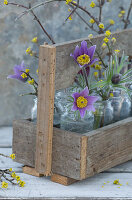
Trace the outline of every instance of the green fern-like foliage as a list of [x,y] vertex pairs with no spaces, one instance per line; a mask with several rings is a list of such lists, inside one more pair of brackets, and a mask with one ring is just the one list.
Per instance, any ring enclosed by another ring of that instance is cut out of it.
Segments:
[[126,85],[131,83],[132,81],[132,69],[131,69],[126,72],[122,74],[121,73],[121,72],[125,66],[126,66],[131,63],[128,62],[128,56],[125,56],[123,51],[123,53],[121,59],[119,58],[117,54],[116,54],[113,56],[111,56],[108,68],[105,71],[104,75],[104,79],[99,81],[95,83],[95,82],[92,83],[91,88],[92,91],[96,90],[96,94],[97,93],[105,100],[109,98],[109,95],[110,91],[117,89],[121,89],[124,90],[130,97],[130,91]]

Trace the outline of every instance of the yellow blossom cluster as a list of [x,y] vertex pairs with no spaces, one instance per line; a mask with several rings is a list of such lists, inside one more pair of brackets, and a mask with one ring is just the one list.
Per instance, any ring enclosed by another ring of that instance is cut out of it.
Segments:
[[89,21],[92,25],[93,24],[95,23],[95,20],[91,18]]
[[30,80],[27,82],[31,85],[34,85],[34,79]]
[[15,154],[11,154],[10,157],[11,159],[15,159]]
[[121,10],[119,14],[118,15],[119,18],[122,18],[125,14],[126,13],[125,10]]
[[8,1],[6,0],[4,0],[4,4],[7,5],[8,5]]
[[94,8],[95,6],[96,8],[96,4],[92,1],[90,5],[90,7]]
[[99,26],[100,29],[104,29],[104,24],[102,23],[100,23]]
[[38,39],[39,38],[35,37],[31,40],[33,43],[38,43]]

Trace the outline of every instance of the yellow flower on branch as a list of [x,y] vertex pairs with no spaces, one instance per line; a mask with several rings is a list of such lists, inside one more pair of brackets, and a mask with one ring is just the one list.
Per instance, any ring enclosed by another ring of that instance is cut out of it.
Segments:
[[88,37],[90,39],[94,38],[93,37],[93,34],[89,34]]
[[120,12],[123,16],[125,14],[125,10],[121,10]]
[[94,8],[96,5],[93,1],[92,1],[90,5],[90,7]]
[[12,178],[16,178],[16,173],[14,172],[12,172],[11,176]]
[[102,47],[104,50],[107,46],[107,44],[105,43],[104,44],[103,42]]
[[4,0],[4,4],[7,5],[8,5],[8,1],[6,0]]
[[114,44],[116,42],[116,38],[113,37],[111,40]]
[[93,24],[95,23],[95,20],[91,18],[89,21],[92,25]]
[[110,37],[111,33],[108,29],[105,33],[106,38],[107,37]]
[[17,176],[15,177],[17,181],[20,181],[20,176]]
[[29,47],[26,49],[26,53],[29,54],[32,52],[31,47]]
[[106,36],[104,39],[105,44],[106,43],[110,42],[109,41],[109,40]]
[[15,154],[11,154],[10,157],[11,159],[15,159]]
[[1,188],[2,187],[3,188],[7,188],[8,187],[8,183],[7,183],[3,181],[2,184]]
[[34,79],[33,79],[27,82],[31,85],[34,85]]
[[110,97],[113,97],[115,95],[112,93],[110,93]]
[[39,72],[38,68],[36,71],[37,75]]
[[66,0],[66,4],[68,4],[72,2],[72,0]]
[[33,43],[37,43],[38,42],[38,38],[36,37],[35,36],[32,40]]
[[25,183],[25,182],[20,180],[19,186],[22,187],[24,187]]
[[31,70],[27,69],[25,71],[26,73],[30,73],[28,72]]
[[100,23],[99,26],[100,29],[104,29],[104,24],[102,23]]
[[67,19],[72,20],[72,16],[68,16],[70,17]]
[[12,172],[12,168],[11,169],[10,167],[9,172]]
[[24,73],[21,75],[23,79],[27,78],[27,75]]
[[101,70],[102,68],[102,66],[100,65],[96,65],[95,68],[97,70]]
[[98,72],[94,72],[94,77],[97,78],[98,78]]
[[115,21],[111,19],[109,21],[110,25],[114,25],[115,23]]
[[118,15],[119,18],[122,18],[123,16],[120,12]]

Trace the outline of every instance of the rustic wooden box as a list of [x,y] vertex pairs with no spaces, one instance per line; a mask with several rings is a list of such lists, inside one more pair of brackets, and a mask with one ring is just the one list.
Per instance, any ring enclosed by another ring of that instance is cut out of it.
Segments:
[[[74,62],[69,56],[71,52],[73,52],[76,45],[80,43],[83,39],[82,40],[74,41],[62,44],[49,46],[50,45],[43,45],[40,47],[39,66],[39,83],[38,108],[37,125],[27,120],[18,120],[13,122],[13,151],[16,155],[16,161],[35,168],[35,169],[39,174],[50,175],[57,174],[62,176],[71,178],[69,183],[74,182],[74,180],[81,180],[108,169],[122,163],[132,159],[132,118],[128,118],[119,122],[107,126],[87,133],[81,133],[79,134],[62,130],[57,128],[53,128],[54,96],[54,91],[60,89],[68,87],[72,84],[74,78],[79,69]],[[117,38],[118,49],[125,50],[125,54],[131,56],[132,54],[132,30],[126,30],[112,34]],[[97,49],[99,48],[104,37],[104,35],[94,37],[92,42],[97,45]],[[52,176],[55,182],[55,176]]]

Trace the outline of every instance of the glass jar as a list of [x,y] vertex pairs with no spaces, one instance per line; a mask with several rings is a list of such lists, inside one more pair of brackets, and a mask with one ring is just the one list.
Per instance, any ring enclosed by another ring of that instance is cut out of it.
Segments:
[[69,131],[84,134],[82,133],[86,133],[93,130],[94,120],[94,115],[91,111],[87,111],[84,118],[82,119],[81,117],[77,117],[77,115],[75,118],[75,114],[72,110],[71,112],[66,112],[61,116],[60,127],[61,129]]
[[96,129],[107,125],[113,123],[113,108],[111,104],[111,101],[107,100],[103,101],[99,101],[95,102],[94,106],[96,110],[94,114],[94,129]]
[[37,97],[35,97],[34,100],[34,104],[31,110],[31,120],[32,122],[36,122],[37,120]]
[[111,98],[110,98],[113,109],[113,122],[116,122],[124,119],[131,116],[131,101],[126,93],[120,90],[117,90],[113,92],[113,95],[115,95]]

